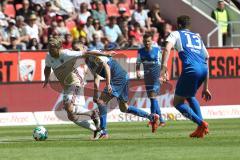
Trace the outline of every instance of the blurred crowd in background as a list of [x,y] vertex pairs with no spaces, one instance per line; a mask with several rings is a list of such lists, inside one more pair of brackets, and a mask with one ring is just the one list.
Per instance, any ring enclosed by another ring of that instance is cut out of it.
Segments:
[[61,36],[63,40],[63,48],[71,48],[75,45],[80,44],[91,50],[94,49],[106,50],[117,49],[137,49],[142,45],[143,35],[147,32],[151,33],[154,42],[164,47],[164,41],[165,39],[173,29],[172,23],[161,16],[160,6],[156,3],[152,8],[148,8],[144,0],[2,0],[0,8],[0,51],[9,50],[36,50],[47,49],[47,43],[49,38],[56,36]]

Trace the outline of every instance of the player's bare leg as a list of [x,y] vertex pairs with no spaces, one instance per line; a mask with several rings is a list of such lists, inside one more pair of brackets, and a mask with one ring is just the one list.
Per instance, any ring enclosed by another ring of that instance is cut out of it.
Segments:
[[81,114],[81,112],[80,107],[76,106],[75,106],[71,103],[68,103],[64,104],[64,107],[67,113],[68,117],[69,120],[73,122],[77,125],[90,130],[94,132],[95,131],[97,130],[96,126],[88,121],[89,120],[82,120],[79,118],[79,114]]
[[186,104],[184,104],[186,97],[182,97],[182,96],[175,95],[174,98],[174,105],[179,112],[180,112],[186,117],[191,120],[198,125],[197,129],[191,134],[190,133],[190,137],[204,138],[203,137],[209,132],[208,129],[208,123],[204,121],[194,113],[194,111]]

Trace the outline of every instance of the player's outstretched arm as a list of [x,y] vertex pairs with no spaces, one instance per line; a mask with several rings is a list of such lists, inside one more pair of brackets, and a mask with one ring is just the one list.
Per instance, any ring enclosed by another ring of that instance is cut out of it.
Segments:
[[108,52],[96,51],[98,50],[94,51],[95,50],[91,51],[87,51],[83,54],[86,55],[90,55],[101,56],[105,56],[110,57],[116,52],[111,51],[113,52]]
[[163,49],[162,60],[161,66],[160,77],[160,81],[162,82],[166,82],[168,78],[167,75],[167,65],[170,53],[172,48],[173,48],[173,44],[170,42],[168,42],[164,50]]
[[49,81],[49,79],[51,72],[51,67],[48,67],[46,65],[44,71],[45,79],[44,83],[43,88],[45,88]]
[[141,60],[139,56],[138,56],[136,64],[136,75],[139,80],[141,77],[140,70]]
[[[202,98],[206,101],[207,101],[211,100],[212,96],[210,91],[209,90],[208,86],[209,78],[209,70],[208,68],[208,73],[205,80],[204,81],[203,85]],[[208,64],[208,58],[207,60],[207,66]]]
[[94,92],[93,101],[96,103],[98,103],[99,94],[98,96],[99,88],[100,80],[100,76],[96,74],[94,74]]
[[106,75],[106,86],[108,90],[108,93],[111,94],[112,92],[112,88],[110,84],[111,76],[111,74],[110,67],[108,66],[109,65],[103,62],[103,68],[105,69]]

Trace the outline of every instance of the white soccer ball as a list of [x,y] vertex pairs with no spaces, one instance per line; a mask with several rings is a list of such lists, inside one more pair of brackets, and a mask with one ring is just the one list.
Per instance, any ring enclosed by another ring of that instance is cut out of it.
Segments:
[[33,133],[33,138],[37,141],[43,141],[47,139],[48,137],[48,132],[46,128],[42,126],[37,126],[39,127],[34,128]]

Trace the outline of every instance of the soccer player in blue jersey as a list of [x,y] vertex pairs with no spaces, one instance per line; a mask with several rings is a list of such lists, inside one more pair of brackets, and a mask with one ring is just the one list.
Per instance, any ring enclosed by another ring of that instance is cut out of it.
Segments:
[[[85,61],[90,70],[94,76],[94,100],[98,105],[99,110],[100,114],[100,126],[101,130],[98,138],[108,138],[108,134],[106,129],[107,123],[107,105],[110,100],[115,97],[117,98],[119,106],[121,112],[133,114],[142,117],[148,118],[152,123],[152,132],[155,132],[158,127],[159,120],[159,116],[156,114],[150,114],[144,111],[133,106],[128,106],[127,101],[128,103],[128,90],[129,80],[127,72],[114,60],[111,58],[104,57],[102,56],[99,57],[93,56],[85,58]],[[104,90],[101,94],[100,97],[98,95],[100,79],[101,77],[106,79],[106,86]]]
[[152,44],[152,35],[148,33],[147,33],[143,36],[143,40],[144,46],[138,50],[138,56],[136,66],[137,79],[141,79],[140,66],[142,62],[144,69],[144,77],[145,87],[147,92],[148,98],[149,98],[151,103],[151,108],[150,106],[151,113],[155,113],[159,115],[160,117],[160,122],[159,126],[165,126],[165,122],[162,117],[161,114],[160,108],[158,104],[158,100],[156,98],[159,92],[160,87],[160,83],[159,79],[160,77],[161,57],[162,57],[161,52],[161,48],[158,46]]
[[[171,49],[174,47],[178,52],[180,58],[182,62],[182,72],[177,82],[174,98],[174,105],[176,109],[180,112],[186,117],[198,125],[197,129],[189,135],[192,137],[203,138],[209,132],[208,127],[208,123],[203,120],[198,100],[194,97],[198,89],[203,83],[203,87],[202,96],[206,102],[211,100],[211,94],[208,88],[208,81],[209,77],[208,72],[208,60],[209,56],[204,44],[203,43],[199,34],[190,31],[190,17],[184,15],[177,18],[178,30],[171,33],[166,40],[167,42],[166,47],[163,53],[161,72],[160,75],[163,82],[167,80],[167,63]],[[187,101],[188,104],[183,102]]]

